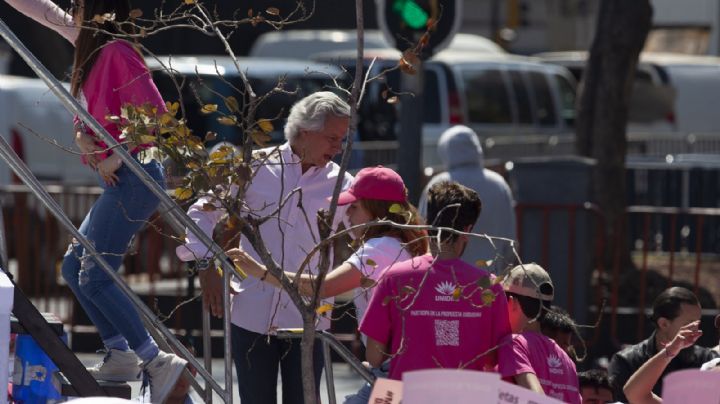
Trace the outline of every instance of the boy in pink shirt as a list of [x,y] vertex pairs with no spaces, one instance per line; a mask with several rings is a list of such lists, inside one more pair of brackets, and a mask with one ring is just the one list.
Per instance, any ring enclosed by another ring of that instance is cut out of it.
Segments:
[[576,369],[575,365],[565,351],[554,340],[541,334],[540,321],[549,308],[554,296],[553,284],[547,272],[538,264],[523,264],[512,269],[502,282],[507,297],[509,318],[513,333],[501,343],[498,353],[499,364],[498,368],[503,379],[542,394],[556,398],[568,403],[581,403]]
[[[360,325],[360,331],[368,337],[366,355],[371,365],[378,367],[390,357],[390,378],[400,380],[405,371],[434,368],[489,370],[496,365],[495,348],[510,331],[507,315],[507,303],[501,286],[493,282],[494,276],[459,259],[468,241],[469,236],[445,230],[441,232],[439,246],[433,237],[430,244],[432,253],[394,265],[379,282]],[[456,183],[445,182],[434,185],[429,191],[428,208],[428,222],[438,227],[451,228],[461,232],[470,232],[480,212],[481,202],[476,192]]]

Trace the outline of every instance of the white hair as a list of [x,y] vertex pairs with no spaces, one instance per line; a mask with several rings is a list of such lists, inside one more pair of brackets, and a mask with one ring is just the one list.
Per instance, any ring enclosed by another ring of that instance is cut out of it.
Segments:
[[327,118],[328,114],[332,114],[338,117],[350,117],[351,111],[349,104],[334,93],[329,91],[320,91],[307,96],[300,100],[292,106],[284,130],[285,138],[291,142],[295,139],[301,130],[317,131],[323,129]]

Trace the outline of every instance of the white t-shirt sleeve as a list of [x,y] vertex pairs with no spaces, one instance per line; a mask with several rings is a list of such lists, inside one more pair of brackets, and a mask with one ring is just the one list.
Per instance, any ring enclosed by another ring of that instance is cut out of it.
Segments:
[[365,276],[369,278],[377,281],[385,269],[395,263],[407,260],[410,256],[403,248],[399,240],[389,237],[372,238],[366,242],[355,251],[345,262],[351,264]]
[[345,262],[350,264],[358,270],[365,276],[374,279],[373,275],[376,271],[377,267],[377,263],[376,259],[378,254],[378,251],[373,242],[373,241],[378,239],[372,239],[359,247]]

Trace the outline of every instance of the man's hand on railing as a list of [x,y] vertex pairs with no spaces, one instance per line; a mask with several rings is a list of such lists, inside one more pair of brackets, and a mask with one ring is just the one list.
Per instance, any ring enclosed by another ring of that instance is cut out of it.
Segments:
[[211,314],[219,318],[223,318],[223,278],[221,273],[213,266],[198,272],[201,287],[203,296],[203,307],[210,310]]

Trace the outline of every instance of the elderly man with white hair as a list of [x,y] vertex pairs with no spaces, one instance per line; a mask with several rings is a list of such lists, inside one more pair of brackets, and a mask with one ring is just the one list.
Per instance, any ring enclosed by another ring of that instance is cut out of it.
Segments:
[[[309,252],[320,240],[316,219],[319,209],[328,209],[333,191],[339,175],[339,166],[331,159],[340,152],[349,126],[350,110],[349,104],[332,92],[317,92],[298,101],[291,109],[284,132],[287,142],[279,146],[263,149],[265,159],[255,161],[254,176],[245,193],[243,210],[257,218],[275,214],[260,226],[260,235],[275,261],[287,271],[298,271]],[[301,328],[303,324],[300,314],[284,291],[265,284],[263,278],[249,277],[238,286],[232,301],[232,349],[238,377],[240,398],[243,404],[276,402],[278,369],[281,373],[283,404],[303,402],[299,340],[278,339],[274,334],[278,328]],[[215,268],[209,265],[206,258],[212,253],[192,234],[188,234],[186,244],[177,248],[177,255],[185,261],[198,260],[204,303],[217,316],[222,316],[222,280]],[[189,208],[189,215],[209,236],[225,212],[210,195],[201,198]],[[316,343],[315,358],[315,382],[319,385],[322,368],[322,351]],[[243,238],[240,247],[259,262],[260,258],[248,241]],[[319,258],[315,253],[307,268],[313,273],[317,270]],[[320,317],[317,329],[329,329],[329,319]],[[342,189],[348,189],[353,177],[346,173],[342,181]],[[294,193],[278,213],[274,213],[280,204],[298,187],[302,193]],[[344,210],[340,209],[335,216],[334,230],[344,215]],[[203,208],[209,203],[215,204],[216,209]]]

